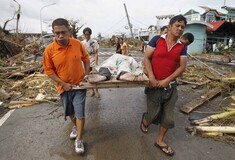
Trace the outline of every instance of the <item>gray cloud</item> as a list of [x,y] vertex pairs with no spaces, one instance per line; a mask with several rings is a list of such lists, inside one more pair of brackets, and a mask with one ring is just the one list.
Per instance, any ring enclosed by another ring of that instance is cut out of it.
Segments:
[[[224,1],[220,0],[209,0],[205,1],[193,0],[161,0],[163,1],[150,0],[146,1],[146,0],[102,0],[29,0],[17,0],[22,6],[22,14],[20,22],[20,27],[23,31],[28,32],[40,32],[40,9],[44,6],[56,2],[56,5],[44,8],[42,12],[43,21],[53,19],[60,17],[72,19],[80,19],[82,23],[86,23],[86,26],[90,26],[93,30],[94,36],[96,36],[100,31],[103,35],[108,34],[112,34],[118,32],[129,32],[124,28],[127,24],[127,20],[122,18],[126,16],[125,15],[123,3],[126,3],[131,20],[134,27],[145,27],[152,24],[156,24],[155,16],[158,15],[169,14],[173,14],[178,13],[181,8],[188,4],[209,6],[210,7],[221,7]],[[0,25],[2,25],[6,19],[12,16],[13,12],[13,8],[10,7],[10,4],[16,4],[11,0],[1,0],[0,5]],[[231,0],[227,0],[226,2],[228,6],[232,6],[235,7],[235,1]],[[52,30],[48,26],[48,24],[43,23],[43,29],[48,31]],[[14,22],[10,25],[14,27]]]

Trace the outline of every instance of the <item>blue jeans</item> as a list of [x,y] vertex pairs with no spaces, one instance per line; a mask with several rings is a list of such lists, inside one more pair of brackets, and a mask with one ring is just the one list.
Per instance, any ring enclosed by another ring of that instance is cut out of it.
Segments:
[[80,119],[85,117],[85,105],[86,95],[86,91],[85,89],[83,90],[77,90],[65,91],[61,94],[61,98],[63,109],[64,107],[64,111],[65,121],[67,116],[75,116],[75,117]]

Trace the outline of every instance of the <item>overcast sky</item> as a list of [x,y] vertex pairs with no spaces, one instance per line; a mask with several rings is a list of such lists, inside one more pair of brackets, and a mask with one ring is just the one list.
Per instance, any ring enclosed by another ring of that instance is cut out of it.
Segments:
[[[57,4],[47,7],[43,8],[41,14],[43,23],[42,27],[44,31],[50,32],[52,28],[48,27],[52,20],[60,17],[70,19],[76,20],[80,20],[80,24],[85,24],[84,27],[88,26],[92,28],[93,32],[93,36],[97,36],[98,32],[102,34],[102,36],[112,35],[121,32],[125,32],[129,33],[129,31],[124,27],[128,25],[124,10],[123,3],[126,3],[127,8],[133,28],[146,28],[152,24],[156,25],[156,20],[155,16],[159,15],[172,14],[177,14],[181,8],[188,4],[197,5],[201,5],[211,7],[220,7],[224,5],[224,0],[17,0],[21,5],[21,11],[20,26],[21,32],[40,32],[40,9],[44,6],[49,4],[56,3]],[[0,25],[2,26],[4,22],[12,16],[17,5],[13,0],[0,0]],[[229,6],[235,7],[235,0],[226,0],[226,5]],[[8,29],[14,28],[15,23],[14,21],[8,25]]]

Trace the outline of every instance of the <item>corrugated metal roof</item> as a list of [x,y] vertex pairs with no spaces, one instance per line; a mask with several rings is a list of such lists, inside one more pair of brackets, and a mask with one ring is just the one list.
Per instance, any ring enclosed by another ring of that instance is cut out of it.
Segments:
[[215,31],[226,22],[224,21],[218,21],[216,22],[210,22],[210,23],[213,27],[214,28],[207,27],[207,31],[213,31],[211,32]]

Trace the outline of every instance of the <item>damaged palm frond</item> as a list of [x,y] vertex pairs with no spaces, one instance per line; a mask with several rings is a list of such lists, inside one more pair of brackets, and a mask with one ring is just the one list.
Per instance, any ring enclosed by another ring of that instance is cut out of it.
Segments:
[[231,111],[231,109],[228,111],[218,114],[213,115],[197,120],[192,121],[192,124],[198,125],[203,123],[207,123],[212,121],[215,120],[229,117],[235,115],[235,108],[233,109]]

